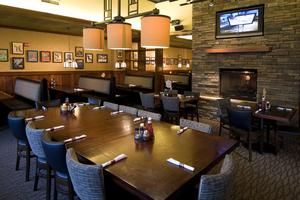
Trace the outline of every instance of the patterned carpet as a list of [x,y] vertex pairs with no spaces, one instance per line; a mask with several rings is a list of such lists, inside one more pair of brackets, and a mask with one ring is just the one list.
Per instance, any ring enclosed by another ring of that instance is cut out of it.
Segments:
[[[249,163],[247,159],[248,152],[244,147],[240,147],[232,153],[236,164],[236,172],[231,199],[236,200],[300,200],[300,136],[291,135],[284,137],[283,147],[279,152],[277,156],[270,154],[266,154],[261,155],[257,153],[253,153],[253,162]],[[40,178],[39,190],[33,193],[33,182],[35,161],[32,159],[31,172],[30,176],[31,178],[29,182],[25,182],[25,164],[24,159],[21,160],[20,171],[14,171],[16,152],[16,142],[8,129],[0,131],[0,200],[22,200],[45,199],[45,180]],[[58,199],[65,199],[65,197],[60,195]],[[213,170],[217,171],[221,164]]]

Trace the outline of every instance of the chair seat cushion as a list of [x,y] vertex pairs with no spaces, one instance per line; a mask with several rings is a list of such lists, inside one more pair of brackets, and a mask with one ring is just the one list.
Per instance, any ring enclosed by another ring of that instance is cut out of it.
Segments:
[[26,146],[27,144],[27,142],[23,140],[18,140],[18,145]]
[[61,179],[68,179],[69,178],[68,174],[61,172],[56,171],[56,176],[60,178]]
[[44,158],[38,157],[38,162],[45,164],[47,164],[47,162],[46,158]]

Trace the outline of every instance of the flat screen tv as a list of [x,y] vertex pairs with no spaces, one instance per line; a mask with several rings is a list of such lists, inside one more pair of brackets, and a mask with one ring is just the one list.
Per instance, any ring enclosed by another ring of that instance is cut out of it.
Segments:
[[237,37],[256,36],[263,35],[264,19],[264,5],[260,5],[254,6],[249,7],[217,12],[216,15],[216,38],[230,38]]

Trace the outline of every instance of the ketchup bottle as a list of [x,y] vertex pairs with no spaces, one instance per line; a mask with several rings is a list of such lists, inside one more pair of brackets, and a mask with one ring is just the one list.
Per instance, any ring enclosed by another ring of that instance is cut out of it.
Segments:
[[149,138],[153,138],[154,137],[154,133],[152,123],[152,118],[150,117],[148,117],[147,125],[146,128],[148,132],[149,136]]

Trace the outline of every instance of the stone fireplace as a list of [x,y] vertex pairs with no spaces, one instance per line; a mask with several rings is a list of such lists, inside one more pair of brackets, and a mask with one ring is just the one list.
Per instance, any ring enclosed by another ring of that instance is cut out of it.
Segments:
[[257,70],[255,69],[232,69],[220,68],[219,71],[220,92],[220,96],[224,98],[238,99],[241,100],[256,101],[257,89]]
[[[221,70],[246,70],[251,69],[257,71],[256,90],[256,99],[254,93],[245,99],[254,101],[260,98],[264,87],[267,91],[267,99],[274,105],[280,105],[295,108],[299,111],[300,98],[300,76],[299,57],[300,47],[299,43],[300,37],[299,17],[293,17],[298,16],[299,10],[297,7],[299,2],[295,1],[276,0],[272,1],[262,0],[248,0],[240,1],[230,0],[228,1],[220,1],[211,7],[208,5],[209,1],[193,4],[193,60],[192,87],[193,91],[200,92],[202,98],[200,102],[200,113],[201,117],[216,118],[217,109],[215,100],[223,96],[233,97],[231,93],[237,93],[237,91],[224,91],[222,87],[224,83],[220,74]],[[216,12],[226,10],[258,5],[259,4],[265,4],[264,17],[264,35],[260,36],[223,39],[216,39],[215,32],[216,16]],[[299,123],[299,113],[293,118],[294,123]],[[211,51],[215,49],[223,51]],[[225,83],[235,85],[237,83]]]

